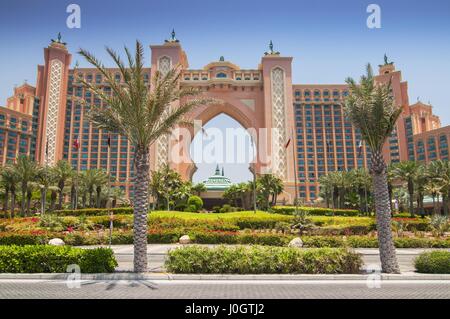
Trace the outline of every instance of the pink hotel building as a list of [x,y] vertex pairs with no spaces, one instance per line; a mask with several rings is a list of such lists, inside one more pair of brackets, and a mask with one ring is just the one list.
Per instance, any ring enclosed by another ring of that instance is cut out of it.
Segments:
[[[258,160],[254,166],[257,174],[272,172],[285,181],[285,193],[281,197],[291,202],[295,195],[295,174],[297,179],[299,196],[307,201],[313,201],[318,198],[319,189],[318,178],[330,171],[351,169],[369,166],[370,151],[361,140],[361,135],[343,115],[342,104],[348,92],[346,84],[308,84],[299,85],[292,83],[292,57],[285,57],[271,49],[264,54],[255,69],[244,69],[222,58],[199,69],[189,69],[187,56],[173,33],[171,38],[160,45],[151,45],[151,62],[146,71],[145,79],[149,84],[155,71],[167,72],[172,66],[179,65],[183,68],[181,86],[199,86],[204,94],[222,100],[220,104],[197,108],[190,116],[205,123],[223,112],[235,119],[245,128],[255,128],[257,133],[259,128],[276,128],[280,134],[269,136],[272,141],[263,152],[273,155],[269,165]],[[69,161],[78,170],[102,168],[110,172],[117,184],[128,193],[132,192],[133,165],[132,148],[126,138],[97,129],[84,117],[89,107],[102,107],[102,101],[83,88],[77,80],[81,77],[100,86],[107,92],[110,88],[103,82],[102,75],[91,68],[71,68],[72,57],[65,44],[58,39],[45,48],[43,65],[38,65],[36,87],[26,84],[14,89],[14,95],[7,100],[6,107],[0,107],[0,160],[2,165],[13,160],[20,154],[26,154],[38,161],[50,165],[62,159]],[[420,102],[410,105],[408,95],[408,85],[394,65],[386,61],[379,68],[376,80],[380,82],[392,81],[393,93],[398,104],[404,108],[395,130],[384,146],[384,157],[389,162],[408,160],[429,161],[437,159],[448,159],[448,141],[450,133],[450,126],[441,128],[439,118],[432,113],[432,107]],[[197,168],[186,153],[186,162],[173,164],[168,157],[173,146],[168,137],[161,137],[151,148],[151,170],[156,169],[167,162],[186,179],[190,179]],[[289,148],[294,147],[295,161],[291,149],[283,148],[293,130],[295,134]],[[117,70],[111,69],[118,83],[122,80]],[[87,103],[79,104],[72,96],[84,99]],[[262,146],[258,146],[257,153],[262,152]]]

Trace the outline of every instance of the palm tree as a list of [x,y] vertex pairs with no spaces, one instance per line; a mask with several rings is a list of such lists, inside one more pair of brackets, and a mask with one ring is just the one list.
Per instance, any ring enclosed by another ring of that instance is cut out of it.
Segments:
[[392,169],[393,176],[397,179],[406,183],[409,196],[409,212],[411,215],[411,217],[414,217],[414,199],[415,181],[417,174],[418,170],[418,166],[416,162],[410,161],[405,161],[397,164],[393,166],[393,171]]
[[[257,183],[259,192],[263,200],[263,208],[267,210],[271,204],[273,205],[277,195],[281,194],[283,190],[283,186],[282,182],[279,178],[272,174],[264,174],[257,179]],[[272,201],[269,200],[272,195]],[[250,188],[252,185],[250,183]]]
[[27,198],[32,191],[32,182],[34,182],[38,169],[37,163],[26,156],[19,156],[15,165],[14,164],[14,169],[15,169],[19,178],[22,196],[21,201],[21,212],[22,216],[29,213],[29,211],[26,212],[26,202]]
[[72,170],[72,173],[70,177],[70,182],[71,188],[70,193],[71,209],[77,209],[78,203],[79,184],[80,182],[80,174],[76,170]]
[[96,200],[96,207],[100,209],[101,203],[101,193],[102,189],[105,185],[109,185],[110,181],[110,175],[105,172],[107,171],[101,170],[95,170],[95,180]]
[[46,205],[47,193],[49,190],[54,192],[60,190],[55,184],[56,179],[54,175],[52,170],[47,166],[39,167],[36,177],[36,183],[40,191],[41,201],[40,199],[41,209],[41,215],[45,215]]
[[94,191],[96,186],[97,180],[97,170],[95,169],[91,169],[82,172],[82,177],[86,192],[89,194],[89,198],[88,203],[89,203],[89,207],[93,207],[94,205]]
[[59,198],[58,209],[62,209],[62,207],[64,196],[64,188],[67,181],[71,177],[73,173],[73,169],[70,164],[66,161],[64,160],[59,160],[53,168],[53,173],[55,177],[57,180],[57,185],[59,189]]
[[19,176],[14,168],[11,164],[7,164],[1,171],[1,182],[5,190],[4,207],[5,215],[8,209],[9,195],[11,193],[11,206],[10,217],[14,219],[14,215],[16,196],[16,189],[19,182]]
[[318,182],[319,180],[321,196],[325,199],[327,209],[328,208],[330,208],[330,199],[332,196],[333,187],[331,179],[329,174],[325,174],[321,176],[320,176]]
[[402,111],[401,107],[397,106],[391,89],[391,83],[386,84],[376,83],[370,63],[367,67],[367,74],[362,76],[358,85],[353,79],[349,78],[346,81],[349,86],[349,96],[346,98],[344,108],[346,115],[357,129],[359,129],[365,142],[370,148],[372,153],[370,171],[373,178],[373,188],[375,204],[377,228],[380,256],[382,267],[382,271],[388,273],[399,273],[399,268],[392,236],[391,225],[391,205],[389,197],[387,178],[387,167],[381,151],[386,140],[391,134]]
[[193,192],[198,196],[200,196],[201,193],[206,191],[207,190],[205,184],[203,183],[197,183],[192,186],[192,192]]
[[352,186],[356,191],[358,193],[359,199],[360,204],[359,204],[361,212],[368,213],[368,194],[370,187],[371,179],[370,175],[365,168],[360,168],[350,171],[350,177]]
[[426,166],[422,164],[418,164],[416,175],[414,180],[414,184],[417,190],[417,206],[418,214],[424,217],[425,214],[424,209],[424,205],[423,205],[425,194],[425,189],[428,182],[429,178],[426,168]]
[[[129,50],[125,48],[128,63],[127,67],[117,53],[107,47],[107,51],[119,69],[123,82],[118,84],[112,73],[104,67],[102,63],[86,50],[80,50],[80,54],[102,74],[106,83],[111,89],[111,94],[105,93],[101,86],[81,80],[85,87],[98,96],[107,107],[92,107],[89,116],[93,124],[98,128],[125,136],[134,147],[135,175],[135,189],[133,202],[134,208],[134,225],[133,229],[134,243],[134,272],[143,272],[147,270],[147,218],[149,198],[149,157],[150,145],[161,136],[169,133],[175,126],[184,122],[183,117],[195,107],[212,103],[213,100],[205,98],[197,98],[201,92],[199,88],[180,88],[179,84],[182,74],[181,68],[177,67],[170,70],[164,74],[156,70],[151,87],[145,83],[144,74],[143,54],[144,48],[140,42],[136,40],[136,51],[134,57]],[[179,107],[170,108],[171,104],[180,101]]]
[[443,211],[445,215],[448,215],[448,204],[450,188],[450,162],[448,161],[437,160],[429,163],[428,168],[428,174],[431,180],[432,180],[439,185],[440,190],[442,198]]

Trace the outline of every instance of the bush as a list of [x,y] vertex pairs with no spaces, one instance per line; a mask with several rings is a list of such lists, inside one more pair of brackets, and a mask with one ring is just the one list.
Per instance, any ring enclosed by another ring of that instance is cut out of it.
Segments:
[[194,209],[194,212],[196,212],[200,210],[203,206],[203,201],[200,197],[195,195],[191,195],[188,199],[188,203],[187,201],[188,206],[190,209]]
[[450,274],[450,251],[434,251],[432,252],[425,252],[419,255],[415,260],[415,267],[417,272],[424,273],[446,274]]
[[58,210],[54,211],[54,214],[61,216],[78,216],[82,215],[89,216],[97,216],[108,215],[112,212],[114,215],[119,214],[133,214],[133,208],[131,207],[120,207],[118,208],[113,208],[109,209],[103,208],[88,208],[73,210]]
[[294,273],[317,274],[331,274],[358,273],[362,263],[360,255],[344,249],[333,249],[327,248],[304,250],[295,248],[279,247],[264,247],[260,246],[242,247],[230,247],[220,246],[215,248],[211,248],[195,246],[190,246],[169,251],[165,264],[168,271],[176,273],[225,274],[275,274],[280,273],[290,274]]
[[67,246],[58,247],[54,246],[0,246],[0,273],[65,273],[68,265],[75,264],[79,265],[82,273],[98,273],[113,272],[117,264],[117,262],[111,249],[102,248],[90,249],[86,249],[74,248]]
[[[333,209],[317,207],[298,207],[297,209],[300,211],[308,211],[309,215],[318,216],[357,216],[361,213],[357,210],[347,209]],[[272,209],[273,213],[292,215],[295,213],[295,206],[274,206]]]

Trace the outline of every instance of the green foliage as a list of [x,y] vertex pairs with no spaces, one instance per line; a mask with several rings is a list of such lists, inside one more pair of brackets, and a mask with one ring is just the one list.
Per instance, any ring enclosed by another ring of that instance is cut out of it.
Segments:
[[60,247],[50,246],[16,246],[0,246],[0,272],[5,273],[65,273],[68,265],[75,264],[79,265],[82,273],[102,273],[113,272],[117,264],[117,262],[111,249],[102,248],[90,249],[82,249],[65,246]]
[[415,267],[418,273],[423,273],[446,274],[450,274],[450,251],[434,251],[432,252],[425,252],[419,255],[415,260]]
[[331,274],[358,273],[362,263],[360,255],[343,249],[331,249],[327,248],[306,250],[302,250],[294,248],[268,247],[255,246],[247,247],[228,247],[222,246],[214,248],[210,248],[195,246],[191,246],[170,251],[165,265],[170,272],[179,273],[196,273],[205,274],[209,273],[242,274],[273,274],[280,273]]
[[[300,211],[307,211],[309,215],[316,216],[359,216],[359,210],[343,209],[334,209],[315,207],[298,207],[297,209]],[[272,209],[274,213],[281,214],[293,215],[295,212],[295,206],[273,206]]]
[[446,232],[450,230],[450,222],[448,216],[433,215],[430,221],[430,226],[435,236],[439,237],[443,236]]
[[108,215],[112,212],[114,215],[118,214],[122,215],[123,214],[133,214],[133,208],[129,207],[120,207],[118,208],[113,208],[109,209],[103,208],[88,208],[73,210],[57,210],[54,212],[56,215],[63,216],[79,216],[83,215],[88,216],[97,216]]
[[200,197],[195,195],[191,195],[188,199],[188,201],[187,203],[189,207],[195,209],[192,211],[196,212],[200,210],[203,206],[203,201]]
[[48,228],[51,231],[62,231],[64,228],[63,222],[63,218],[54,214],[45,214],[40,218],[39,225],[44,228]]

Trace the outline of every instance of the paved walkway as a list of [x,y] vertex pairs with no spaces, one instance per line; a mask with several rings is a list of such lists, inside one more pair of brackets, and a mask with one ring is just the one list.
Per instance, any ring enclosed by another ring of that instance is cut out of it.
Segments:
[[444,299],[450,299],[450,281],[382,281],[378,287],[370,287],[365,280],[357,281],[258,281],[245,280],[233,281],[228,280],[220,281],[200,281],[190,280],[182,281],[120,280],[110,281],[92,280],[82,281],[79,288],[68,288],[66,280],[28,280],[24,279],[0,280],[0,299],[17,298],[45,299],[52,298],[62,299],[71,298],[83,299],[132,298],[150,298],[165,299],[169,298],[194,299],[206,298],[211,299],[255,299],[266,298],[273,299],[319,299],[323,298],[332,299],[338,298],[375,299],[413,299],[417,298]]
[[[148,251],[149,271],[154,272],[164,272],[164,261],[168,251],[183,246],[178,244],[150,244],[148,247]],[[119,271],[130,271],[133,267],[133,245],[113,245],[112,247],[119,265],[117,269]],[[414,272],[414,259],[421,253],[432,249],[397,249],[397,256],[401,272]],[[362,254],[365,268],[374,269],[380,269],[380,263],[378,249],[356,249],[354,250]],[[98,247],[100,246],[81,246],[84,248],[89,248]],[[204,245],[209,247],[213,247],[216,245]]]

